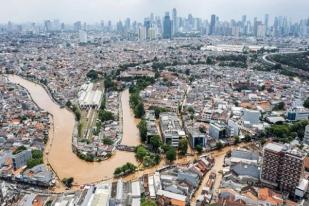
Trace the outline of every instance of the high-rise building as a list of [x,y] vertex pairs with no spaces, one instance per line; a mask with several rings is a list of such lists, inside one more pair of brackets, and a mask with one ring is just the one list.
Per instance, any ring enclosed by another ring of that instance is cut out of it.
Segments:
[[174,32],[172,32],[174,36],[178,31],[178,23],[177,16],[177,12],[176,8],[173,8],[172,15],[172,19],[173,25],[172,30]]
[[139,27],[138,33],[138,37],[140,41],[143,41],[147,39],[146,30],[147,29],[143,26]]
[[168,13],[167,11],[164,17],[163,24],[163,38],[166,39],[171,39],[172,35],[172,22],[169,15],[169,11]]
[[304,143],[309,145],[309,126],[308,124],[305,128],[304,137],[303,139]]
[[265,14],[264,19],[264,23],[266,30],[268,29],[269,25],[269,14]]
[[257,28],[257,32],[256,36],[259,38],[264,38],[266,35],[266,29],[265,25],[264,25],[260,23],[258,23]]
[[216,24],[216,15],[212,14],[214,15],[211,15],[211,20],[210,24],[209,35],[214,35],[216,31],[215,32]]
[[78,21],[74,23],[74,30],[77,31],[81,30],[81,26],[82,28],[81,23],[82,22]]
[[146,38],[149,39],[149,30],[151,26],[151,20],[149,18],[145,18],[144,21],[144,27],[146,30]]
[[80,43],[87,43],[88,39],[87,34],[87,32],[83,30],[80,30],[79,33],[79,39]]
[[289,148],[289,146],[277,143],[269,143],[264,146],[263,151],[263,159],[261,177],[261,181],[265,184],[273,186],[278,188],[282,191],[290,194],[294,194],[296,188],[300,182],[303,177],[304,167],[304,155],[297,150],[298,149],[293,149]]

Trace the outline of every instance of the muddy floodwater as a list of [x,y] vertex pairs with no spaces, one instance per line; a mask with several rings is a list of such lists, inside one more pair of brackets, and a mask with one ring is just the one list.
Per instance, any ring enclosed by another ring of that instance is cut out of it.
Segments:
[[[89,163],[80,159],[73,153],[71,144],[72,140],[72,134],[75,122],[74,114],[65,108],[61,108],[48,94],[44,88],[40,85],[24,79],[15,75],[9,75],[8,77],[11,82],[19,84],[28,90],[34,102],[42,109],[48,112],[52,115],[49,139],[45,149],[45,162],[50,165],[60,179],[67,177],[74,177],[75,184],[79,185],[88,183],[92,183],[113,177],[113,173],[116,167],[118,167],[128,162],[135,164],[137,163],[133,153],[117,151],[115,153],[110,159],[100,162]],[[140,144],[139,137],[139,133],[136,127],[138,120],[134,118],[134,116],[129,106],[129,94],[128,90],[121,93],[121,99],[123,118],[123,137],[122,144],[126,144],[132,146]]]

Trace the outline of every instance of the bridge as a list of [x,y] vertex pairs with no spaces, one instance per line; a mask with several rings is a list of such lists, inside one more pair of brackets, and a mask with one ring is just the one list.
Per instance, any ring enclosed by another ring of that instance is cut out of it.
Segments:
[[120,144],[116,146],[116,149],[120,151],[135,152],[136,147],[135,146],[131,146],[123,145]]

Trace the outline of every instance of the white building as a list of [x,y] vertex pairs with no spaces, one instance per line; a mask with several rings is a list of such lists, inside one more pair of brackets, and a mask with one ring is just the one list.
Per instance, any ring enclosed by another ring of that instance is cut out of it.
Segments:
[[235,120],[229,119],[228,122],[228,127],[229,135],[230,137],[234,137],[239,135],[239,126]]
[[245,109],[243,112],[243,120],[244,122],[248,122],[252,125],[253,124],[258,124],[260,123],[260,119],[261,115],[260,111],[254,110]]
[[213,123],[210,123],[209,132],[209,136],[216,139],[221,139],[226,137],[226,130],[225,125],[217,123],[217,122]]
[[87,32],[83,30],[80,30],[79,33],[79,39],[80,43],[87,43],[88,39]]
[[86,84],[82,85],[80,90],[78,94],[79,97],[78,100],[81,108],[84,109],[94,108],[98,109],[100,106],[103,93],[101,90],[97,89],[95,90],[93,87],[93,83],[88,83],[90,84]]
[[138,37],[140,41],[142,41],[146,40],[147,36],[147,32],[145,27],[139,27],[138,33]]

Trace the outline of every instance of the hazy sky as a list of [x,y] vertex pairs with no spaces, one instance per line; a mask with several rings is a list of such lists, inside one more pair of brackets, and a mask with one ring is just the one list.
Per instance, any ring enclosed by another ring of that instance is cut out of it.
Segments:
[[42,21],[46,19],[58,19],[65,22],[73,22],[79,20],[90,22],[99,22],[101,19],[114,21],[130,17],[137,20],[141,20],[146,16],[153,12],[157,15],[163,16],[165,11],[170,11],[173,7],[177,8],[179,16],[187,16],[188,13],[192,13],[195,16],[209,19],[209,17],[212,13],[219,15],[221,19],[229,20],[230,18],[240,19],[242,14],[247,14],[251,19],[255,16],[262,18],[265,13],[269,13],[270,16],[279,15],[283,15],[288,16],[295,20],[309,16],[309,0],[0,0],[0,22],[5,23],[10,20],[15,22]]

